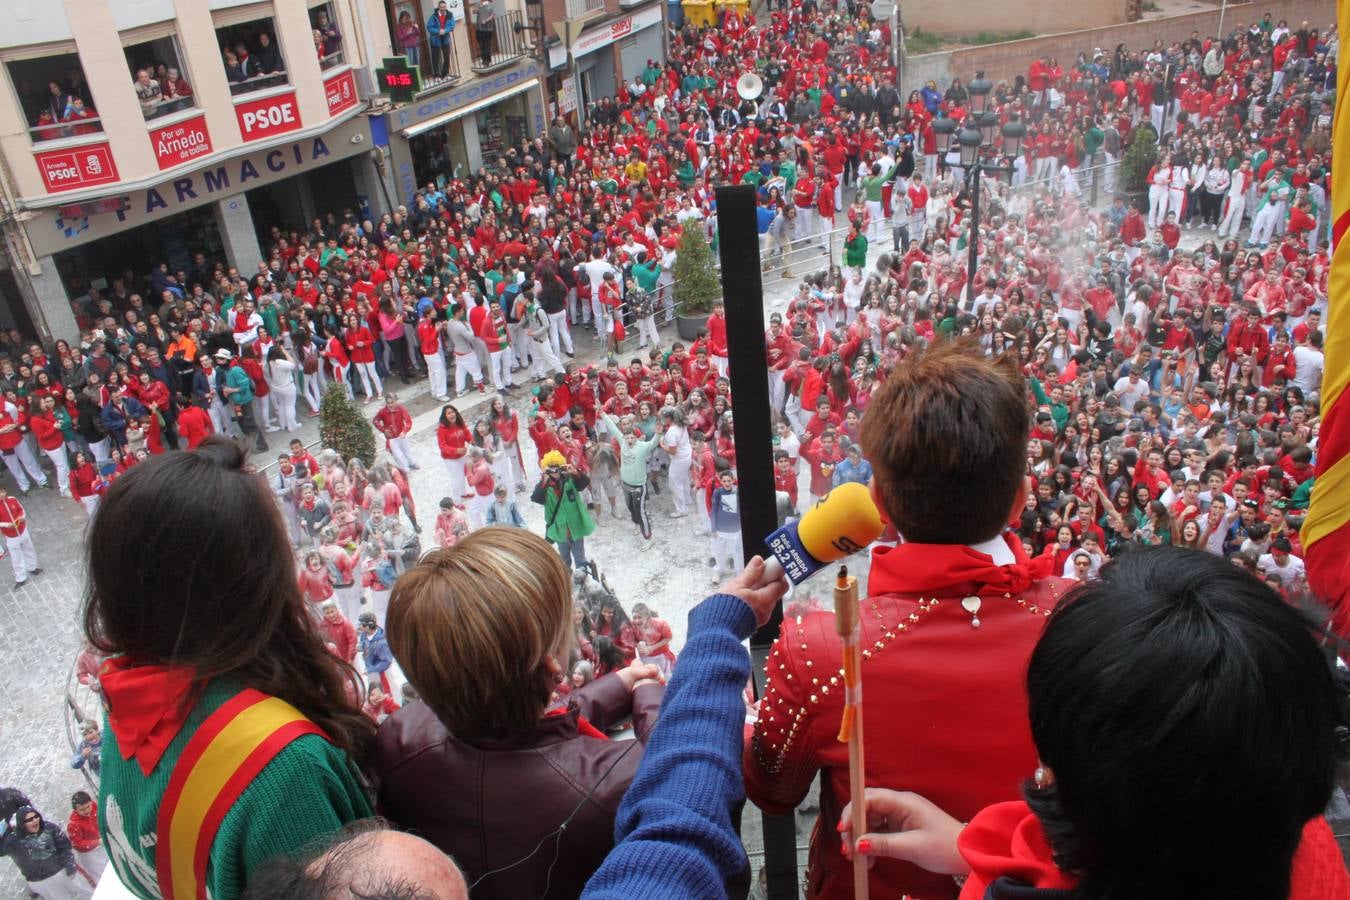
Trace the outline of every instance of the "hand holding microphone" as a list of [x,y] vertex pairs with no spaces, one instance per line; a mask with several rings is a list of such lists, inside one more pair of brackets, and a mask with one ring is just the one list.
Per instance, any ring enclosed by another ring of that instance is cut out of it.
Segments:
[[847,482],[831,490],[797,520],[778,529],[768,536],[766,543],[773,556],[766,564],[765,578],[775,578],[783,572],[795,586],[823,567],[863,549],[882,535],[884,525],[867,487],[857,482]]

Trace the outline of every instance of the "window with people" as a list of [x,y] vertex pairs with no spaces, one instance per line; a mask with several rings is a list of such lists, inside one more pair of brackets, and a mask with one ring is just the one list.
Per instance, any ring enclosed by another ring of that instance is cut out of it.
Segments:
[[289,83],[286,64],[277,41],[274,21],[270,16],[246,22],[216,28],[216,35],[231,93],[236,96]]
[[167,35],[162,37],[123,47],[139,105],[145,118],[149,120],[191,108],[195,105],[192,88],[184,73],[175,36]]
[[34,143],[101,133],[103,128],[93,103],[92,96],[77,54],[70,52],[7,62],[6,67],[22,108],[30,136]]
[[328,69],[343,64],[345,60],[342,35],[338,23],[338,18],[332,2],[324,2],[310,6],[309,15],[315,51],[322,69]]

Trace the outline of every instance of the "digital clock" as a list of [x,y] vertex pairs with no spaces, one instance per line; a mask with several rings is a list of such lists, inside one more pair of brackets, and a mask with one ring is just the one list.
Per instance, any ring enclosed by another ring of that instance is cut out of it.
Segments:
[[416,67],[410,65],[404,56],[383,58],[381,67],[375,72],[383,91],[395,102],[411,102],[422,89],[420,73]]

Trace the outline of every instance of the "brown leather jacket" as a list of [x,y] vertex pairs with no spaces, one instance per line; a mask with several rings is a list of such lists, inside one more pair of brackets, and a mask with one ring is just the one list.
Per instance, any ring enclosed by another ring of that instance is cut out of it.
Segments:
[[[637,771],[648,734],[655,724],[665,687],[643,684],[630,695],[618,675],[607,675],[570,694],[565,714],[542,717],[532,730],[513,739],[472,746],[451,736],[425,703],[410,704],[383,721],[377,733],[376,759],[381,813],[401,828],[414,831],[454,858],[471,886],[488,871],[512,867],[486,878],[473,892],[474,900],[510,900],[577,897],[613,845],[615,818],[620,802]],[[578,732],[578,715],[603,732],[626,718],[631,711],[637,741],[602,740]],[[559,838],[548,837],[576,811]]]

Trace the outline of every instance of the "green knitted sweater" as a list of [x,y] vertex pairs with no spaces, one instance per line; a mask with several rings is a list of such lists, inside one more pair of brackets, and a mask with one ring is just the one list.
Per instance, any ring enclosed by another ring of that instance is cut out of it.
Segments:
[[[335,832],[344,824],[373,815],[354,765],[343,752],[317,735],[303,735],[280,751],[241,795],[224,818],[213,844],[207,871],[207,887],[212,900],[232,900],[240,895],[254,871],[273,856],[297,851],[316,838]],[[241,690],[241,685],[231,679],[217,679],[209,683],[177,736],[148,778],[143,775],[136,759],[123,759],[113,732],[105,723],[99,805],[100,829],[108,857],[123,885],[140,898],[159,898],[155,862],[156,826],[161,800],[171,773],[192,734],[208,715]]]

